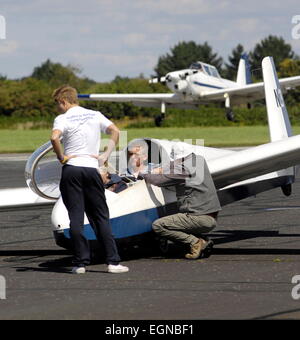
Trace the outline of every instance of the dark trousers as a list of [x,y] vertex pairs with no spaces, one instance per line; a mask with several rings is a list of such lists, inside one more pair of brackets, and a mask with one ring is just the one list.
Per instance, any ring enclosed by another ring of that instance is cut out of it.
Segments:
[[84,211],[96,235],[98,242],[103,246],[106,253],[106,260],[107,264],[118,264],[120,259],[114,238],[113,237],[109,217],[109,212],[106,202],[104,186],[101,177],[95,168],[71,166],[66,164],[62,169],[62,175],[60,185],[60,189],[63,201],[68,211],[70,222],[70,232],[75,254],[74,265],[79,266],[84,266],[90,264],[90,254],[89,243],[83,234],[84,216]]

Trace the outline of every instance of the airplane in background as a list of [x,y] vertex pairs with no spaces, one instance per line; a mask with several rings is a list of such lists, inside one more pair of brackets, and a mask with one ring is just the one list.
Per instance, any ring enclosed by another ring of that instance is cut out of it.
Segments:
[[[292,136],[291,126],[272,57],[265,57],[262,63],[270,137],[269,143],[238,151],[214,148],[197,145],[193,145],[183,142],[144,138],[139,140],[147,143],[149,152],[149,162],[158,164],[162,162],[184,157],[192,152],[205,158],[215,184],[222,206],[280,186],[285,195],[291,195],[292,184],[295,180],[295,166],[300,163],[300,135]],[[119,193],[106,190],[106,196],[110,214],[110,219],[114,236],[119,244],[125,241],[137,242],[151,233],[152,222],[158,218],[175,212],[177,199],[175,191],[171,188],[161,188],[146,184],[144,180],[138,180]],[[25,172],[28,186],[41,201],[35,201],[35,204],[45,204],[47,200],[53,206],[51,221],[54,235],[57,245],[66,248],[70,248],[70,234],[68,214],[60,196],[59,187],[62,166],[56,159],[52,151],[52,144],[48,142],[34,152],[27,161]],[[84,222],[84,234],[91,243],[92,248],[96,237],[86,216]],[[23,206],[26,199],[19,190],[12,205],[6,200],[0,206],[17,206],[21,201]],[[127,162],[127,145],[119,154],[116,171],[120,170],[120,165],[123,161]],[[34,204],[33,199],[29,196],[27,204]],[[29,193],[24,188],[24,195]]]
[[[173,93],[147,94],[78,94],[79,99],[84,100],[119,102],[130,102],[137,106],[148,107],[157,107],[161,109],[161,115],[155,118],[155,122],[156,126],[160,126],[165,116],[167,107],[190,109],[197,109],[202,105],[214,102],[224,103],[225,107],[226,116],[228,120],[233,121],[234,117],[232,106],[246,103],[248,104],[256,100],[264,98],[264,82],[251,83],[251,79],[250,66],[248,62],[248,58],[245,53],[240,59],[238,69],[236,82],[221,78],[216,67],[199,61],[195,62],[187,69],[171,72],[163,77],[151,79],[149,82],[153,84],[160,82],[165,83]],[[300,76],[284,78],[278,80],[284,93],[289,89],[300,85]]]

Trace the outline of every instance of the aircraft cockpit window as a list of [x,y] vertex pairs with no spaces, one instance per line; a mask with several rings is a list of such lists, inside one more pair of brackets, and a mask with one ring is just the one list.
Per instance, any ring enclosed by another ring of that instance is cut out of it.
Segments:
[[201,63],[197,62],[194,63],[193,62],[189,68],[195,70],[200,70],[201,71],[202,70],[202,66]]
[[216,68],[214,67],[210,67],[210,72],[212,76],[219,78],[220,77],[218,72]]
[[220,76],[217,70],[214,66],[204,64],[200,62],[195,62],[191,64],[190,69],[194,70],[203,71],[208,75],[211,76],[218,78],[220,78]]
[[208,66],[204,65],[204,68],[205,70],[208,75],[212,75],[210,71],[210,68]]
[[206,65],[204,63],[203,68],[204,70],[207,75],[212,76],[218,78],[220,78],[220,76],[217,70],[214,66]]

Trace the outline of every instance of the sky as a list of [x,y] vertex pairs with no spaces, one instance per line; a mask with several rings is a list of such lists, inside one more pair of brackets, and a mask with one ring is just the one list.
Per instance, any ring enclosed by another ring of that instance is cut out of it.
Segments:
[[[253,0],[249,1],[233,0],[83,0],[1,0],[0,7],[0,74],[5,75],[10,79],[14,79],[29,76],[35,67],[40,65],[48,59],[66,65],[70,64],[81,69],[81,74],[99,82],[111,81],[118,75],[124,77],[135,77],[141,74],[148,78],[155,73],[154,69],[160,56],[169,53],[171,48],[181,41],[194,41],[198,44],[202,44],[206,41],[226,62],[232,51],[240,42],[248,52],[259,42],[270,34],[283,37],[292,47],[295,52],[300,56],[300,11],[299,0],[276,1],[272,0]],[[2,38],[5,27],[5,39]]]

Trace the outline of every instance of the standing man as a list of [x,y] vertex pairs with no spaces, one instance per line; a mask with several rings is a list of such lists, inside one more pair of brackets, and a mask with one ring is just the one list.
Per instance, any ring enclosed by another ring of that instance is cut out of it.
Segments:
[[[120,259],[114,238],[112,234],[109,218],[109,212],[106,202],[104,185],[102,179],[97,170],[99,165],[98,160],[103,164],[107,161],[111,153],[118,142],[119,136],[119,130],[114,124],[98,111],[89,110],[79,106],[76,89],[66,85],[54,90],[53,97],[61,113],[54,121],[51,139],[51,143],[59,161],[63,164],[60,188],[63,201],[68,211],[70,222],[70,234],[74,249],[74,267],[71,271],[76,274],[85,274],[85,266],[90,263],[90,253],[89,244],[83,233],[84,213],[85,212],[99,242],[103,245],[106,252],[106,261],[108,265],[108,273],[119,273],[128,272],[128,268],[119,264]],[[100,146],[101,132],[108,134],[110,138],[107,149],[102,155],[98,157]],[[64,151],[60,141],[62,136],[64,147]]]
[[198,259],[207,247],[212,247],[212,241],[206,239],[205,235],[214,229],[217,225],[217,217],[221,207],[213,181],[206,162],[204,158],[193,153],[183,158],[171,162],[169,167],[159,169],[155,169],[156,174],[148,174],[144,175],[146,182],[160,187],[166,187],[175,186],[179,213],[163,217],[153,222],[152,227],[155,233],[163,238],[188,245],[190,250],[184,257],[188,259]]

